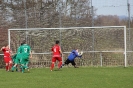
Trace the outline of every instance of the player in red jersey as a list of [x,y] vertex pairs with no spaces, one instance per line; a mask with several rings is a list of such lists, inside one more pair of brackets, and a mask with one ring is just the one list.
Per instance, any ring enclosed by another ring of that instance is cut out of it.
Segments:
[[10,51],[8,44],[7,46],[3,46],[1,49],[2,52],[3,50],[4,56],[4,60],[6,67],[6,71],[9,71],[11,69],[12,65],[11,53],[11,49]]
[[52,71],[54,67],[56,60],[60,61],[58,63],[58,68],[59,70],[62,64],[62,53],[61,49],[59,45],[59,41],[58,40],[54,43],[56,44],[52,47],[51,51],[52,49],[52,61],[50,70]]

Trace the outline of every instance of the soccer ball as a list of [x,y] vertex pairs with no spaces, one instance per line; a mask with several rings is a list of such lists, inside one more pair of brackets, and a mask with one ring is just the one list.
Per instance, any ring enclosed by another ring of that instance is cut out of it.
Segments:
[[82,54],[83,56],[83,51],[79,52],[80,57]]

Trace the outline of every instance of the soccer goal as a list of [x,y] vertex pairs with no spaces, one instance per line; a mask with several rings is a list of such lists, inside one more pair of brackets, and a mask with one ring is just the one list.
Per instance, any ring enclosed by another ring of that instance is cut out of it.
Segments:
[[60,44],[63,52],[64,53],[63,57],[63,61],[66,60],[68,55],[72,49],[77,48],[80,50],[82,50],[84,53],[82,59],[76,59],[76,62],[78,66],[125,66],[126,68],[127,64],[127,37],[126,26],[103,26],[99,27],[80,27],[60,28],[37,28],[17,29],[9,29],[8,32],[9,45],[13,52],[15,53],[20,44],[22,40],[26,39],[27,42],[31,47],[33,55],[34,55],[31,61],[31,66],[34,67],[45,67],[50,66],[51,60],[51,48],[55,42],[55,40],[60,40]]

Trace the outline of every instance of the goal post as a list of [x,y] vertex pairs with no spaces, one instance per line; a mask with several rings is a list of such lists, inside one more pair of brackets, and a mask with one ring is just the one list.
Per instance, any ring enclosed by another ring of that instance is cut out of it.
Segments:
[[33,55],[36,55],[33,57],[34,63],[35,61],[39,64],[42,64],[42,61],[45,65],[46,66],[50,66],[48,65],[51,61],[51,51],[50,49],[56,40],[60,40],[62,50],[65,55],[62,57],[64,58],[63,61],[68,58],[67,57],[68,55],[73,48],[78,48],[78,49],[83,51],[84,52],[83,59],[76,59],[76,61],[77,65],[82,66],[122,66],[127,67],[127,37],[126,26],[102,26],[98,27],[79,27],[59,28],[37,28],[17,29],[9,29],[8,32],[8,42],[10,47],[15,53],[22,40],[26,38],[27,35],[27,43],[31,46],[33,53]]

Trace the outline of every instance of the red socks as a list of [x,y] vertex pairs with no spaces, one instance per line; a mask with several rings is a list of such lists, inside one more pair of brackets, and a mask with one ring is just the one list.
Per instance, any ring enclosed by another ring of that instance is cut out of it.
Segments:
[[7,72],[9,67],[9,66],[7,64],[6,69]]
[[9,64],[9,71],[12,67],[12,64],[13,63]]
[[59,70],[62,64],[62,61],[60,61],[58,65]]
[[12,65],[12,63],[9,64],[5,66],[7,72],[8,71],[11,69]]
[[50,70],[53,70],[54,66],[54,62],[53,64],[52,62]]
[[[58,64],[58,65],[59,70],[62,64],[62,61],[61,60]],[[50,70],[52,71],[54,67],[54,63],[52,63],[51,66]]]

